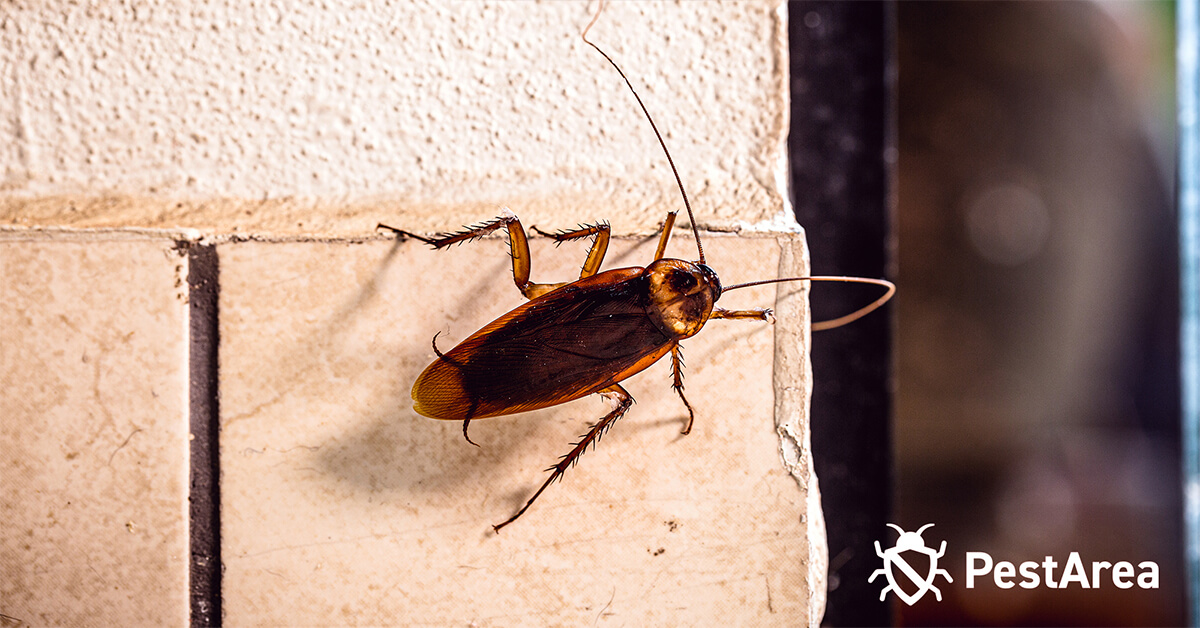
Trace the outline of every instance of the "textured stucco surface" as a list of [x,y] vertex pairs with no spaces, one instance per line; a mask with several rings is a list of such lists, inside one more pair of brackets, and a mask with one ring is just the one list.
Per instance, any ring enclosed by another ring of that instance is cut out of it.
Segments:
[[[475,220],[506,204],[533,222],[609,218],[620,232],[644,232],[680,201],[665,160],[636,104],[614,70],[578,37],[596,5],[583,2],[466,2],[362,3],[336,0],[319,4],[212,2],[200,4],[5,4],[0,24],[0,225],[192,227],[219,232],[359,234],[383,218],[422,231]],[[646,2],[609,4],[593,31],[593,38],[623,65],[658,121],[693,197],[700,223],[723,227],[778,218],[785,207],[779,184],[787,122],[786,18],[775,2],[715,3]]]

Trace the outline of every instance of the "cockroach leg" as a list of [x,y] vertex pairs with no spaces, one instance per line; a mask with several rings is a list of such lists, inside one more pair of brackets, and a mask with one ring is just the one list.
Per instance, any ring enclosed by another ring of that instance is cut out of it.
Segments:
[[425,237],[393,227],[380,223],[376,226],[376,231],[381,229],[390,231],[402,238],[410,238],[418,240],[427,244],[435,246],[436,239]]
[[533,227],[538,234],[555,239],[558,244],[570,240],[593,236],[595,237],[581,270],[580,279],[592,276],[597,273],[605,256],[610,239],[610,225],[605,221],[592,225],[582,225],[577,229],[560,231],[556,233],[549,233]]
[[773,324],[775,321],[773,310],[769,308],[757,308],[745,310],[728,310],[718,307],[714,307],[708,319],[731,319],[754,320],[761,320]]
[[514,231],[515,224],[523,240],[524,232],[516,215],[506,209],[502,215],[492,220],[465,226],[461,231],[440,233],[432,238],[427,238],[381,224],[378,228],[384,228],[402,235],[414,237],[429,244],[436,249],[440,249],[456,244],[481,238],[502,227],[507,227],[510,232]]
[[691,405],[683,394],[683,376],[682,371],[684,364],[680,346],[676,345],[671,351],[673,378],[673,382],[672,387],[681,399],[688,411],[688,420],[681,434],[685,435],[689,434],[692,428],[694,420],[694,411]]
[[558,463],[547,469],[551,474],[547,480],[518,512],[505,521],[492,527],[497,532],[520,517],[549,486],[562,477],[566,470],[575,464],[583,452],[590,446],[595,446],[599,439],[632,405],[634,400],[625,389],[618,384],[613,385],[598,392],[603,396],[614,402],[615,406],[613,410],[593,425],[573,446],[570,452],[562,457]]
[[670,211],[663,223],[656,252],[653,259],[656,261],[664,257],[667,244],[669,240],[670,234],[676,219],[677,211]]
[[[506,227],[509,237],[510,256],[512,260],[514,283],[527,299],[534,299],[566,284],[568,282],[550,283],[537,283],[530,281],[531,257],[526,233],[517,216],[505,208],[502,215],[493,220],[469,226],[458,232],[441,234],[434,238],[428,239],[388,227],[384,227],[404,235],[412,235],[438,249],[483,237],[502,227]],[[608,224],[596,226],[598,237],[585,265],[585,272],[589,264],[594,264],[593,275],[598,269],[608,244]],[[575,237],[583,237],[591,233],[586,233]]]

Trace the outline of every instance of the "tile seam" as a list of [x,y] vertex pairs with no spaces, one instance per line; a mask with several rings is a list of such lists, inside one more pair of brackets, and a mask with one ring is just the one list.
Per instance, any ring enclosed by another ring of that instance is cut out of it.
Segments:
[[177,245],[188,252],[187,280],[189,292],[189,496],[189,587],[191,627],[219,626],[221,622],[221,572],[219,467],[218,450],[218,362],[219,330],[218,323],[219,267],[216,245],[181,240]]

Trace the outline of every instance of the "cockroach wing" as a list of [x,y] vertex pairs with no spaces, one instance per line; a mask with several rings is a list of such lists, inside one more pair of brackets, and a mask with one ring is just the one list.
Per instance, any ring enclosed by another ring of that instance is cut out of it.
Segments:
[[664,334],[647,314],[648,282],[641,267],[611,270],[568,284],[526,303],[495,320],[440,357],[419,376],[412,389],[415,411],[427,417],[448,420],[474,419],[512,414],[556,405],[600,391],[648,367],[671,350],[678,342]]

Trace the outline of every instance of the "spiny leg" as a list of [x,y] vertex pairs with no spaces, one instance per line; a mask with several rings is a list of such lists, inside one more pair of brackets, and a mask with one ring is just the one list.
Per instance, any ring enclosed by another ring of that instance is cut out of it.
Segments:
[[415,238],[437,249],[445,248],[451,245],[481,238],[502,227],[508,227],[511,233],[514,225],[520,231],[519,238],[524,241],[524,232],[516,215],[509,210],[505,209],[500,216],[492,220],[469,225],[456,232],[447,232],[439,233],[431,238],[422,236],[380,223],[376,228],[391,231],[401,236]]
[[[716,319],[759,320],[774,323],[775,319],[773,312],[770,308],[757,308],[745,310],[728,310],[718,307],[714,307],[707,320]],[[681,434],[689,434],[694,421],[694,412],[690,404],[683,394],[682,371],[683,362],[680,349],[677,345],[672,351],[673,387],[689,411],[689,420]]]
[[435,239],[429,238],[393,227],[382,223],[377,224],[376,231],[381,229],[390,231],[402,238],[412,238],[423,242],[427,244],[432,245],[436,248]]
[[745,310],[728,310],[718,307],[714,307],[708,319],[726,319],[759,320],[774,323],[775,319],[773,312],[770,308],[757,308]]
[[694,421],[694,410],[686,398],[683,393],[683,381],[682,370],[684,365],[681,350],[678,345],[671,350],[673,378],[672,387],[681,399],[687,409],[689,414],[688,421],[681,433],[685,435],[689,434],[692,428]]
[[533,226],[534,231],[540,234],[554,239],[560,244],[565,241],[582,238],[595,235],[595,237],[581,270],[580,279],[595,275],[598,271],[605,256],[610,239],[610,225],[606,222],[601,222],[594,225],[580,225],[578,229],[572,230],[563,230],[556,233],[547,233]]
[[617,384],[598,392],[603,396],[615,403],[614,409],[604,417],[594,424],[586,434],[582,436],[578,442],[574,444],[570,452],[562,457],[558,463],[547,469],[552,474],[545,482],[518,512],[505,521],[493,527],[496,532],[519,518],[549,486],[562,477],[566,470],[575,464],[583,452],[590,446],[594,446],[599,439],[629,408],[633,404],[633,399],[626,390]]
[[389,230],[401,236],[415,238],[437,249],[481,238],[505,226],[509,234],[510,256],[512,258],[514,283],[526,298],[533,298],[562,284],[537,284],[530,281],[531,261],[528,243],[524,229],[516,215],[506,208],[500,216],[490,221],[467,226],[458,232],[448,233],[441,233],[432,238],[428,238],[382,224],[376,228]]

